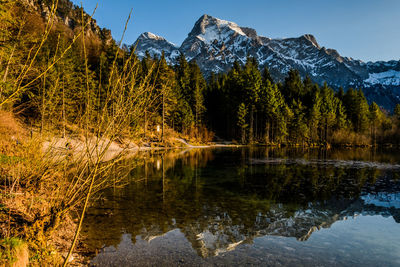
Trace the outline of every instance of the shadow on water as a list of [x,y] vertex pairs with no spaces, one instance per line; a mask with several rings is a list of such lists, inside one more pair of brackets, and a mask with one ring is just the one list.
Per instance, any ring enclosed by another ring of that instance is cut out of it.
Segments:
[[[92,260],[92,265],[109,266],[158,265],[228,265],[233,264],[268,265],[346,265],[377,264],[385,261],[387,266],[400,263],[400,164],[400,153],[396,151],[376,151],[364,149],[344,150],[241,148],[185,150],[141,154],[139,166],[132,169],[129,176],[130,182],[124,188],[107,190],[88,212],[84,226],[85,244],[92,251],[100,249],[100,253]],[[381,239],[386,235],[392,239],[389,250]],[[373,246],[366,243],[362,236],[377,242]],[[366,254],[360,254],[360,250],[371,251]],[[380,230],[385,223],[386,230]]]

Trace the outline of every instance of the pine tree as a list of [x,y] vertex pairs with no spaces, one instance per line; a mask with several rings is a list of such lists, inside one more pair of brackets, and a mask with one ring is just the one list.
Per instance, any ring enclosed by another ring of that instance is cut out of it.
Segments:
[[190,82],[190,73],[189,64],[186,59],[183,53],[182,53],[178,56],[177,60],[177,64],[175,66],[176,76],[177,82],[182,94],[182,97],[184,97],[186,101],[189,101],[191,97]]
[[313,104],[312,102],[313,100],[314,86],[315,88],[314,84],[309,76],[308,75],[304,78],[303,83],[302,102],[307,108],[311,108]]
[[351,88],[345,93],[343,101],[347,116],[351,121],[354,131],[358,133],[364,133],[368,126],[368,111],[369,107],[364,95],[360,88],[358,91]]
[[293,100],[292,104],[291,105],[293,114],[293,118],[291,122],[291,131],[290,129],[291,140],[297,143],[301,142],[302,143],[307,142],[309,138],[309,129],[306,122],[305,115],[305,108],[300,101]]
[[370,130],[373,144],[376,145],[377,128],[382,121],[383,114],[382,113],[380,110],[379,106],[374,102],[369,106],[369,110]]
[[337,104],[336,113],[335,129],[338,130],[342,129],[346,129],[347,127],[348,122],[347,121],[346,111],[343,105],[342,106],[342,102],[339,101]]
[[278,88],[276,84],[272,84],[268,79],[264,84],[261,89],[260,96],[260,101],[261,105],[260,110],[262,111],[261,115],[265,116],[265,139],[267,143],[275,140],[277,134],[277,130],[278,124],[281,120],[282,114],[282,110],[285,104],[284,99]]
[[321,120],[323,133],[323,140],[328,143],[328,136],[330,136],[330,131],[332,127],[333,127],[336,120],[337,105],[338,105],[339,100],[336,98],[332,89],[328,87],[326,82],[321,90],[322,99],[321,106]]
[[249,138],[249,142],[252,143],[254,136],[254,114],[256,111],[256,106],[259,100],[259,95],[262,84],[262,78],[260,72],[258,68],[258,64],[255,58],[249,57],[244,67],[244,70],[242,74],[242,86],[246,95],[247,104],[250,108],[250,115]]
[[336,95],[337,98],[341,101],[343,101],[345,93],[344,92],[343,88],[341,87],[339,87],[339,89]]
[[368,119],[369,106],[365,97],[361,89],[358,89],[357,92],[357,128],[357,132],[363,133],[368,129],[369,125],[369,117]]
[[274,82],[274,81],[271,75],[267,66],[265,67],[264,68],[262,72],[262,77],[264,85],[268,80],[272,85]]
[[319,126],[321,118],[321,108],[322,100],[318,86],[313,86],[313,89],[311,95],[311,107],[309,113],[309,119],[308,117],[309,124],[310,138],[312,143],[318,142],[320,138],[319,137]]
[[280,143],[283,143],[287,141],[287,138],[289,135],[288,127],[291,123],[293,119],[294,115],[294,114],[287,104],[286,106],[286,103],[282,110],[282,116],[279,117],[278,121],[277,134],[276,141]]
[[305,94],[302,80],[301,79],[299,72],[296,70],[291,69],[288,73],[288,75],[285,79],[285,81],[283,85],[283,91],[282,91],[287,103],[292,103],[292,99],[293,100],[297,103],[302,100],[302,98]]
[[155,87],[158,92],[160,96],[160,103],[158,104],[161,108],[162,128],[162,138],[164,138],[165,129],[167,122],[171,119],[171,114],[174,113],[177,106],[178,101],[175,88],[176,88],[175,78],[175,74],[172,68],[166,62],[164,53],[162,53],[161,57],[158,62],[157,76],[155,81],[156,83]]
[[239,106],[237,113],[237,126],[239,127],[241,135],[241,141],[243,145],[246,141],[246,130],[248,126],[248,125],[246,122],[246,118],[248,111],[244,103],[241,103]]
[[192,110],[190,102],[192,98],[192,94],[190,86],[190,71],[188,62],[186,60],[185,56],[181,53],[177,59],[177,64],[175,65],[176,81],[178,89],[178,100],[179,112],[175,114],[175,121],[177,122],[177,126],[180,127],[182,132],[187,133],[192,127],[194,125],[195,117]]
[[204,100],[204,92],[206,88],[206,82],[199,67],[198,66],[195,61],[191,61],[189,65],[190,76],[190,80],[191,98],[189,102],[191,103],[192,109],[195,116],[195,124],[198,128],[202,123],[203,119],[203,115],[205,111]]

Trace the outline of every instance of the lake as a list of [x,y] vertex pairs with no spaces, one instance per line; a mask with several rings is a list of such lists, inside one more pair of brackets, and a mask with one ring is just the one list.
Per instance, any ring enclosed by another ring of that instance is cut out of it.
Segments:
[[137,164],[129,169],[126,185],[104,191],[87,213],[82,231],[85,246],[91,251],[97,251],[90,262],[94,266],[315,266],[400,266],[400,150],[344,149],[274,149],[262,147],[241,147],[147,152],[132,160]]

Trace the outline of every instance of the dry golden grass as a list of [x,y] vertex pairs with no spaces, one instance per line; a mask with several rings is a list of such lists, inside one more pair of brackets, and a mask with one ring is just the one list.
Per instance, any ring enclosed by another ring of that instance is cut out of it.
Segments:
[[16,151],[16,147],[18,143],[27,138],[27,134],[25,130],[21,126],[21,125],[11,112],[0,110],[0,153],[8,155],[13,155]]
[[347,146],[367,146],[371,145],[371,139],[369,136],[362,134],[356,133],[352,131],[344,130],[338,130],[340,131],[335,131],[332,135],[331,140],[332,144],[336,145]]
[[28,263],[28,244],[31,249],[43,245],[46,241],[44,234],[44,230],[51,227],[50,223],[51,219],[53,199],[57,192],[58,183],[62,182],[62,174],[55,169],[51,173],[44,171],[48,166],[42,161],[41,144],[40,140],[31,137],[26,128],[11,112],[4,111],[0,111],[0,237],[0,241],[15,237],[22,237],[27,243],[17,249],[11,250],[12,256],[17,260],[13,263],[7,265],[12,266],[26,266]]

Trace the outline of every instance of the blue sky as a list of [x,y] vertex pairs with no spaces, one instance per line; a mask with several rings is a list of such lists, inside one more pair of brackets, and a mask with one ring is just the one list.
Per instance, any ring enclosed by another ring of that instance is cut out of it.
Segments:
[[98,8],[94,17],[100,26],[111,29],[115,39],[119,40],[131,7],[133,11],[133,17],[129,24],[124,42],[131,45],[142,32],[149,31],[162,36],[171,42],[180,45],[192,28],[196,20],[203,14],[208,14],[223,19],[235,22],[241,26],[246,26],[256,29],[259,35],[273,38],[296,37],[309,32],[314,35],[321,46],[336,49],[342,55],[365,61],[400,59],[400,0],[256,0],[185,0],[170,1],[166,0],[81,0],[72,0],[78,6],[82,1],[83,7],[90,14],[98,3]]

